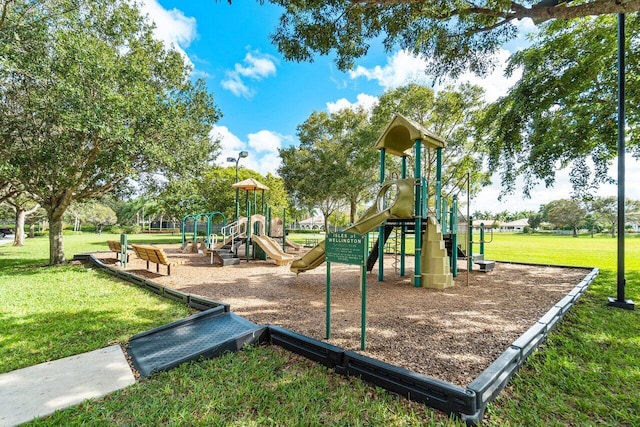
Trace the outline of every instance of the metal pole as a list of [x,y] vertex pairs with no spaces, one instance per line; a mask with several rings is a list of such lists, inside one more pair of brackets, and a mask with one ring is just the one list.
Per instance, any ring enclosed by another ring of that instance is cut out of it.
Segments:
[[414,176],[416,184],[415,193],[414,217],[415,219],[415,245],[414,266],[414,287],[421,287],[421,281],[422,241],[422,195],[421,162],[421,149],[422,143],[420,139],[417,139],[414,144],[415,160],[415,171]]
[[617,145],[618,155],[618,223],[617,230],[618,234],[617,247],[617,298],[609,297],[609,305],[620,308],[634,310],[634,305],[633,301],[625,299],[625,219],[625,104],[625,15],[621,13],[618,17],[618,129],[618,141]]
[[[401,250],[400,267],[400,276],[403,277],[405,276],[405,268],[406,246],[406,239],[407,227],[405,222],[403,220],[401,230],[401,247],[400,252]],[[401,162],[401,178],[404,179],[406,178],[407,170],[407,157],[402,155]]]
[[458,273],[458,265],[457,267],[458,259],[457,224],[457,196],[454,195],[453,198],[450,217],[451,239],[451,264],[453,277],[456,278]]
[[436,215],[437,220],[442,224],[446,219],[446,210],[442,209],[441,202],[442,180],[442,148],[440,147],[436,149],[436,178],[435,193]]
[[331,321],[331,313],[330,315],[331,309],[331,278],[330,280],[331,272],[331,262],[327,262],[326,275],[326,317],[325,328],[326,326],[325,335],[325,339],[330,339]]
[[[239,188],[236,188],[235,199],[235,221],[237,222],[239,219]],[[240,158],[239,156],[236,160],[235,165],[235,183],[237,184],[239,180],[238,173],[238,165]]]
[[471,268],[472,266],[472,237],[471,235],[473,227],[472,220],[470,213],[470,172],[467,172],[467,208],[468,230],[468,242],[467,253],[468,265],[466,277],[467,286],[469,286]]
[[368,234],[365,234],[364,237],[363,247],[362,258],[360,269],[361,289],[361,349],[363,352],[366,348],[366,312],[367,306],[366,302],[367,296],[367,286],[366,269],[366,265],[368,246]]
[[251,245],[251,234],[252,230],[251,215],[251,205],[249,199],[249,194],[248,190],[245,190],[245,195],[246,211],[247,217],[246,240],[245,247],[246,255],[246,261],[248,262],[250,261]]
[[286,208],[283,208],[283,232],[282,230],[283,237],[282,246],[283,252],[286,252],[286,242],[287,238],[286,227]]
[[[385,223],[382,223],[378,228],[378,281],[384,281],[384,245]],[[384,183],[385,179],[386,171],[385,157],[386,151],[384,148],[380,150],[380,183]]]

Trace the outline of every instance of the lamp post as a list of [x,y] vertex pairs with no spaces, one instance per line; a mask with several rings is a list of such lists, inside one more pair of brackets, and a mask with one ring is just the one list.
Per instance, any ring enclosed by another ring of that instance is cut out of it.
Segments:
[[[240,159],[248,157],[248,151],[240,151],[237,158],[231,157],[227,157],[227,161],[235,164],[235,183],[238,183],[238,166]],[[236,188],[235,197],[235,221],[238,221],[239,217],[239,188]]]

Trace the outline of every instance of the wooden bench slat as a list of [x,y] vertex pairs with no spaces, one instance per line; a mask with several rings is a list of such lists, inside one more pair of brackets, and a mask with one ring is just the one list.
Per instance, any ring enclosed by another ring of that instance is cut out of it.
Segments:
[[170,275],[170,266],[180,265],[184,263],[184,261],[171,261],[167,258],[166,254],[162,248],[157,248],[152,246],[142,245],[132,245],[133,248],[137,256],[141,259],[147,261],[147,269],[149,269],[149,262],[152,262],[156,264],[156,271],[159,272],[159,265],[162,264],[167,266],[167,274]]
[[[122,247],[120,241],[111,240],[107,240],[107,244],[110,250],[111,251],[116,253],[116,259],[119,259],[119,257],[122,252]],[[127,250],[127,262],[129,258],[129,250]]]

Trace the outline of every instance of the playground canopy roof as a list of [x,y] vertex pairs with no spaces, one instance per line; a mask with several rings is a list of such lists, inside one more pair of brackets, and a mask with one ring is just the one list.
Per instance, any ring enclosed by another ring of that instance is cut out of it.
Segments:
[[248,191],[251,190],[269,190],[269,187],[252,178],[250,178],[236,183],[231,186],[235,189],[240,189]]
[[413,146],[416,140],[420,139],[423,144],[430,148],[442,148],[446,146],[444,139],[427,130],[421,125],[405,117],[397,112],[389,124],[376,143],[376,149],[385,149],[386,153],[398,156],[406,156],[411,154]]

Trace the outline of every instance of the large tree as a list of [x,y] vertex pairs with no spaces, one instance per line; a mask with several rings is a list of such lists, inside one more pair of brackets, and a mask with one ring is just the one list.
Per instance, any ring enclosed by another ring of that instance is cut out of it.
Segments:
[[[616,232],[618,223],[618,201],[617,197],[610,196],[608,197],[597,197],[589,203],[589,209],[597,219],[606,224],[610,230],[612,239],[616,236]],[[633,222],[640,220],[640,202],[628,199],[625,202],[625,217],[628,221]]]
[[[556,171],[566,167],[571,167],[570,177],[576,196],[585,196],[604,182],[610,182],[607,172],[612,159],[617,155],[617,73],[615,17],[602,17],[578,19],[568,22],[555,21],[542,28],[533,45],[515,54],[510,60],[509,71],[521,68],[523,75],[511,91],[489,108],[480,130],[481,137],[488,142],[490,170],[500,173],[504,192],[514,192],[517,176],[523,176],[525,196],[539,181],[550,187],[554,184]],[[627,116],[628,128],[626,146],[636,155],[640,154],[640,139],[636,130],[640,121],[640,93],[633,83],[640,74],[638,57],[640,46],[634,42],[627,46],[628,64]],[[640,21],[635,14],[627,18],[628,33],[633,41],[640,32]]]
[[[14,167],[13,175],[47,212],[50,228],[50,264],[65,263],[62,240],[62,216],[72,200],[95,198],[125,184],[125,180],[146,178],[156,182],[160,177],[188,174],[213,157],[217,143],[208,138],[211,126],[220,116],[202,81],[191,82],[190,71],[180,53],[166,48],[152,37],[152,28],[129,0],[67,0],[45,1],[15,0],[3,3],[0,52],[0,159]],[[9,37],[6,29],[16,29]]]
[[375,165],[377,161],[377,154],[372,145],[376,142],[372,138],[371,129],[368,125],[367,113],[363,110],[344,109],[333,113],[319,112],[312,113],[303,124],[298,126],[298,135],[301,146],[280,150],[283,165],[278,171],[283,178],[285,187],[298,205],[312,209],[318,207],[325,217],[325,228],[327,225],[328,217],[342,205],[347,203],[350,207],[350,222],[355,222],[357,204],[365,197],[371,196],[369,191],[376,182]]
[[[360,202],[371,197],[371,190],[378,181],[377,166],[379,157],[374,147],[378,134],[375,129],[370,126],[368,112],[361,108],[346,108],[332,113],[320,112],[315,112],[302,124],[298,128],[298,136],[303,146],[308,148],[312,147],[326,151],[330,157],[330,161],[341,171],[333,176],[332,183],[338,193],[349,206],[349,222],[354,223],[356,219],[357,208]],[[321,168],[334,167],[325,164],[317,164],[314,168]]]
[[573,199],[559,199],[551,202],[545,206],[546,216],[549,222],[550,222],[559,228],[570,228],[573,233],[573,237],[578,237],[578,228],[585,222],[586,216],[586,211],[579,200]]
[[32,198],[25,192],[19,192],[14,195],[5,198],[4,202],[9,205],[14,212],[15,225],[13,246],[23,246],[25,242],[25,230],[24,230],[26,219],[31,215],[35,213],[40,209],[40,205],[34,202]]
[[339,69],[347,70],[353,67],[354,60],[365,55],[374,40],[381,39],[387,51],[399,47],[429,59],[428,72],[438,76],[446,73],[455,77],[467,69],[483,75],[492,65],[492,55],[506,42],[518,35],[518,21],[528,17],[538,24],[553,19],[566,20],[585,16],[620,13],[628,13],[640,10],[640,0],[621,1],[617,0],[598,0],[564,1],[558,0],[526,1],[506,1],[484,0],[473,1],[451,0],[347,0],[313,1],[267,0],[285,9],[273,37],[273,42],[288,60],[311,61],[316,54],[328,55],[334,51]]
[[299,207],[303,207],[311,213],[318,208],[323,212],[325,220],[325,230],[328,225],[328,217],[344,203],[344,198],[336,178],[342,176],[344,169],[338,162],[334,162],[334,157],[330,145],[325,147],[313,145],[307,146],[302,144],[298,147],[294,146],[279,150],[283,165],[278,169],[279,175],[283,178],[285,187],[290,195],[293,204]]

